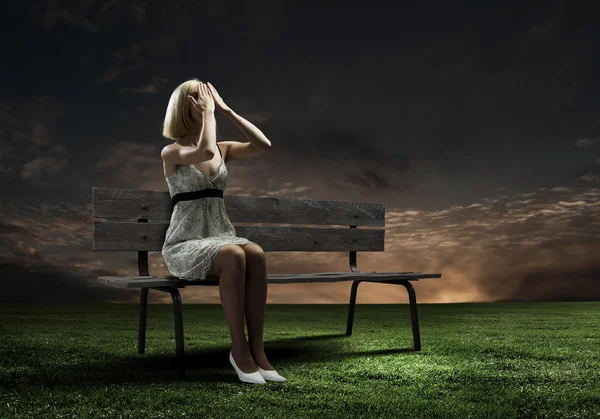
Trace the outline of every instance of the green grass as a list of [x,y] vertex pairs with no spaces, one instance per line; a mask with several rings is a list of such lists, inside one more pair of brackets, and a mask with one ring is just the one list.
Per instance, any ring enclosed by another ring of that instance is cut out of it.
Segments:
[[473,417],[600,418],[600,302],[572,303],[522,303],[419,305],[422,351],[413,351],[409,311],[406,305],[357,305],[352,336],[345,336],[347,305],[268,305],[265,326],[265,348],[270,361],[289,382],[254,385],[240,382],[228,360],[230,337],[221,305],[184,305],[184,331],[188,378],[178,382],[174,368],[175,350],[172,307],[168,305],[149,305],[146,355],[137,354],[138,305],[0,305],[0,416],[5,417],[192,417],[205,418],[250,417],[283,418],[400,418],[404,417],[467,418]]

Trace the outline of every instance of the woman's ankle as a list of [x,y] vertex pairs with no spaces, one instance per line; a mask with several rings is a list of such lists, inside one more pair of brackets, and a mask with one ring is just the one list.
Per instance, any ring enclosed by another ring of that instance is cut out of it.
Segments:
[[263,354],[264,352],[264,345],[260,344],[261,345],[255,345],[249,344],[249,347],[250,351],[253,355],[256,354]]
[[244,342],[240,343],[232,343],[232,352],[240,354],[246,354],[248,353],[250,348],[247,342]]

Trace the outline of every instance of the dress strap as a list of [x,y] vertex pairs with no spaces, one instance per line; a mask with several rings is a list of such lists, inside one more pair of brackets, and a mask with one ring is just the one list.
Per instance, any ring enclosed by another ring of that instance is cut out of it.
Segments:
[[216,147],[217,147],[222,158],[222,154],[218,143],[216,143]]

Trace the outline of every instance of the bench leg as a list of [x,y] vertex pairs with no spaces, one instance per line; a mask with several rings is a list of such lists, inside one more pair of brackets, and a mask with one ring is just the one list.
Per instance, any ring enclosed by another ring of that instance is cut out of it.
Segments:
[[169,289],[173,302],[174,318],[176,349],[176,365],[178,378],[184,378],[186,374],[185,372],[184,359],[184,341],[183,328],[182,305],[180,294],[177,288]]
[[139,320],[138,341],[138,354],[145,354],[146,329],[147,319],[147,306],[148,294],[149,288],[142,288],[140,296],[140,316]]
[[178,379],[186,377],[184,361],[184,345],[183,324],[182,305],[180,293],[177,288],[155,287],[154,289],[170,293],[173,303],[174,320],[176,349],[176,366]]
[[357,292],[358,285],[360,284],[361,280],[354,280],[351,289],[351,293],[349,305],[349,310],[348,314],[347,323],[346,335],[351,335],[352,331],[354,314]]
[[416,351],[421,351],[420,332],[419,327],[417,307],[416,296],[414,289],[410,281],[400,281],[398,283],[404,286],[407,290],[409,298],[411,318],[413,335],[414,346]]
[[[403,280],[405,281],[383,282],[381,283],[390,283],[403,285],[407,290],[409,298],[414,347],[417,352],[421,350],[420,332],[418,318],[416,294],[410,281]],[[352,285],[347,323],[346,335],[351,335],[352,332],[354,313],[358,286],[362,280],[354,280]]]

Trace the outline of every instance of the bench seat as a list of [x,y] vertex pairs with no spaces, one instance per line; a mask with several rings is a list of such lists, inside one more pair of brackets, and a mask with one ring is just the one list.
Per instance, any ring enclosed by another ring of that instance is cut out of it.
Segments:
[[[417,272],[326,272],[324,273],[284,274],[268,274],[267,278],[268,284],[287,283],[322,282],[335,282],[351,280],[357,280],[375,282],[384,282],[396,280],[417,280],[425,278],[440,278],[442,274],[425,274]],[[205,280],[194,280],[180,279],[174,276],[145,276],[119,277],[105,276],[103,277],[98,277],[98,281],[103,284],[120,288],[171,287],[182,288],[187,286],[200,285],[214,285],[218,284],[218,277],[209,277]]]

